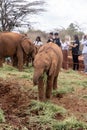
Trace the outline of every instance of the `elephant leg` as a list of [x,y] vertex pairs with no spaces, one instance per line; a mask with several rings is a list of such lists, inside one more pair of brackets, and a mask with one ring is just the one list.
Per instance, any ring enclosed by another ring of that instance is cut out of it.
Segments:
[[0,57],[0,67],[3,67],[3,58]]
[[24,52],[23,57],[23,66],[25,64],[28,68],[28,63],[27,59],[28,61],[28,57]]
[[18,67],[19,71],[22,71],[23,69],[23,53],[21,49],[19,53],[19,50],[17,54],[18,62]]
[[18,60],[16,55],[12,57],[12,65],[15,67],[17,67],[18,63]]
[[53,77],[52,76],[48,76],[47,79],[46,94],[46,98],[49,99],[50,99],[52,91],[53,85]]
[[57,77],[58,77],[57,75],[54,79],[53,84],[53,89],[56,90],[57,88]]
[[34,60],[35,56],[36,55],[32,54],[32,66],[34,66]]
[[39,99],[41,101],[45,101],[45,92],[44,87],[44,83],[42,78],[40,78],[38,83],[38,87]]
[[26,61],[26,65],[28,68],[29,64],[29,56],[27,56]]

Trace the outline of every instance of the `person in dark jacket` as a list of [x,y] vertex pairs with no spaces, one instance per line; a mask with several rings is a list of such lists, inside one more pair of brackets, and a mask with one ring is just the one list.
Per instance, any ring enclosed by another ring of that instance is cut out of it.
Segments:
[[60,48],[61,46],[61,42],[60,41],[59,34],[57,32],[55,33],[54,34],[55,39],[54,37],[54,43],[56,43]]
[[73,65],[73,70],[79,70],[79,58],[78,60],[79,55],[78,55],[80,43],[79,40],[78,35],[74,35],[74,40],[72,46],[72,51]]
[[53,32],[51,32],[50,31],[49,36],[47,43],[52,42],[53,42]]

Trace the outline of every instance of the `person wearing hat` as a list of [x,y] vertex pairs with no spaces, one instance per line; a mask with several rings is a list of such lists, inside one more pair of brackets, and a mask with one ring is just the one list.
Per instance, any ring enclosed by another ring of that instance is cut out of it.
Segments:
[[54,43],[55,43],[60,47],[61,47],[61,43],[60,40],[59,35],[56,31],[56,33],[54,33],[54,41],[53,39]]
[[52,42],[53,42],[53,32],[50,32],[49,34],[47,43]]

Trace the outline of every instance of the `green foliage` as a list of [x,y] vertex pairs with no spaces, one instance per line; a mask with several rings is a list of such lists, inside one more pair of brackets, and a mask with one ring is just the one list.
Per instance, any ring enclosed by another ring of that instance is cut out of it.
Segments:
[[80,87],[84,88],[82,87],[87,88],[87,81],[86,77],[82,76],[84,75],[79,75],[78,72],[72,70],[68,70],[68,71],[64,73],[60,72],[62,73],[59,75],[58,85],[62,87],[59,88],[63,89],[61,88],[65,88],[66,91],[68,89],[69,91],[69,87],[72,91],[75,87],[76,90],[77,86],[79,88]]
[[66,115],[66,111],[63,107],[55,105],[49,102],[44,103],[42,102],[36,101],[32,101],[29,107],[28,113],[30,113],[30,117],[29,115],[30,118],[29,125],[33,124],[33,125],[37,123],[38,124],[42,126],[44,129],[45,124],[46,125],[49,127],[47,128],[52,127],[54,121],[55,123],[56,119],[55,119],[57,114],[61,115],[62,117]]
[[87,99],[87,95],[84,95],[81,97]]
[[32,80],[33,74],[33,67],[27,68],[23,68],[25,69],[21,72],[18,72],[20,71],[16,68],[10,65],[8,65],[4,64],[3,68],[0,68],[0,77],[2,77],[4,79],[8,78],[6,77],[11,78],[11,76],[16,76],[16,78],[19,77],[17,78],[30,79]]
[[53,130],[71,130],[69,129],[76,130],[80,130],[78,129],[86,130],[87,128],[87,124],[82,122],[76,121],[78,120],[74,117],[70,117],[61,122],[54,123]]
[[[15,126],[15,127],[14,129],[14,126],[13,126],[9,124],[3,123],[5,124],[1,123],[0,126],[0,130],[20,130],[20,128],[19,128]],[[29,130],[25,127],[22,127],[21,130]]]
[[1,71],[17,71],[17,69],[10,65],[8,65],[4,64],[2,69],[1,67],[0,70]]
[[[43,103],[44,102],[35,101],[33,100],[29,106],[29,108],[27,112],[28,115],[29,113],[29,126],[32,126],[33,129],[33,126],[37,125],[38,130],[40,128],[44,130],[48,129],[53,130],[68,130],[73,129],[71,130],[76,130],[80,129],[85,130],[87,129],[87,124],[79,121],[75,118],[77,117],[72,116],[67,118],[67,114],[68,114],[66,110],[63,107],[59,106],[56,105],[49,102]],[[56,117],[57,113],[59,118],[60,114],[62,118],[58,119]]]
[[[27,126],[33,129],[34,126],[36,126],[38,130],[40,129],[45,130],[49,129],[50,130],[76,130],[80,129],[85,130],[87,129],[87,124],[83,123],[84,122],[79,121],[74,117],[72,117],[72,113],[61,106],[55,105],[54,103],[48,102],[42,103],[44,102],[35,101],[31,101],[31,102],[23,112],[24,115],[28,115],[26,116],[29,117],[26,124],[24,125]],[[65,72],[66,71],[61,71],[58,80],[58,90],[54,91],[53,90],[53,95],[62,94],[67,94],[67,95],[71,93],[74,94],[76,90],[80,89],[78,88],[85,90],[87,89],[87,77],[80,74],[79,73],[69,69]],[[35,87],[32,87],[33,68],[34,67],[25,68],[27,67],[25,67],[23,72],[19,72],[17,68],[16,70],[14,67],[6,65],[5,64],[3,68],[0,68],[0,74],[3,79],[6,78],[11,79],[11,77],[15,79],[19,79],[17,81],[24,79],[26,81],[30,80],[31,86],[31,88],[27,87],[29,88],[25,89],[25,85],[21,86],[22,91],[24,92],[28,92],[29,94],[30,100],[33,99],[37,99],[38,89],[35,85]],[[19,130],[18,128],[13,128],[13,126],[5,126],[4,124],[3,129],[2,129],[1,128],[1,123],[0,126],[0,130],[1,130],[5,129],[6,130]],[[1,122],[5,122],[5,118],[2,110],[0,110],[0,118]],[[85,100],[87,99],[87,95],[82,95],[79,93],[78,99],[84,98]],[[44,81],[46,83],[47,78],[46,74],[43,75]],[[87,114],[82,113],[83,116],[86,121],[87,119]],[[20,130],[27,130],[27,129],[28,128],[24,127]],[[53,98],[52,102],[54,100]]]
[[69,86],[70,87],[62,87],[56,90],[52,90],[54,91],[52,92],[55,97],[57,94],[63,94],[72,93],[74,90],[74,88]]
[[34,110],[39,110],[37,111],[41,110],[44,111],[44,114],[50,114],[51,117],[53,117],[54,113],[58,112],[59,113],[63,114],[66,113],[66,110],[62,107],[56,105],[49,102],[44,103],[44,102],[37,101],[33,100],[30,105],[31,106],[31,110],[29,111]]
[[4,113],[2,109],[0,109],[0,123],[5,122],[5,118]]
[[70,25],[65,29],[66,28],[62,28],[60,31],[59,29],[61,41],[62,39],[64,41],[65,40],[65,36],[68,35],[70,36],[73,41],[73,37],[76,33],[79,37],[81,41],[82,37],[82,36],[84,33],[80,27],[79,27],[78,23],[70,23]]

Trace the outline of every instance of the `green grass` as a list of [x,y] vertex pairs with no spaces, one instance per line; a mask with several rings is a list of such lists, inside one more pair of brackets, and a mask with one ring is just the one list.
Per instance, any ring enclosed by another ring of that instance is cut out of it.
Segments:
[[82,87],[86,88],[87,86],[87,77],[82,75],[77,72],[72,70],[69,70],[65,72],[60,72],[59,76],[58,85],[62,87],[73,87],[77,88],[78,87]]
[[9,65],[7,65],[3,64],[5,65],[1,68],[0,69],[0,77],[4,79],[8,79],[6,78],[10,79],[13,75],[16,79],[17,78],[23,79],[21,78],[26,79],[30,79],[31,80],[33,76],[33,67],[25,68],[24,69],[22,72],[19,72],[17,68],[16,70],[16,68]]
[[31,103],[27,112],[28,113],[30,118],[29,125],[33,125],[31,124],[35,125],[36,124],[40,126],[40,124],[43,129],[46,125],[50,128],[52,128],[53,122],[54,122],[57,120],[55,119],[57,114],[58,114],[65,118],[66,113],[67,113],[66,109],[63,108],[63,107],[55,105],[50,102],[42,103],[44,102],[34,101],[34,99]]
[[69,86],[70,87],[62,87],[56,90],[53,90],[52,94],[55,96],[59,94],[63,94],[72,93],[74,90],[74,88]]
[[[40,127],[42,130],[46,130],[47,128],[50,130],[77,130],[81,128],[83,129],[81,130],[86,130],[87,128],[87,124],[84,122],[78,121],[74,114],[72,117],[72,113],[68,115],[68,110],[66,110],[63,106],[59,106],[54,104],[50,102],[45,102],[45,103],[32,100],[34,101],[31,101],[30,105],[26,108],[25,113],[29,116],[29,120],[27,121],[27,125],[33,128],[33,126],[37,126],[38,130]],[[61,71],[58,78],[58,89],[52,92],[55,97],[57,94],[70,94],[70,93],[74,94],[76,90],[81,89],[87,89],[87,77],[78,73],[78,72],[71,70],[69,70],[65,72],[63,71]],[[34,71],[33,67],[29,66],[28,68],[26,67],[25,66],[23,72],[19,72],[18,69],[17,69],[13,67],[5,64],[3,68],[0,68],[0,77],[1,77],[8,80],[11,78],[18,79],[18,81],[23,79],[24,80],[31,81],[32,83],[33,75],[33,71]],[[26,89],[26,93],[28,91],[31,95],[33,92],[33,96],[36,97],[38,93],[38,89],[36,85],[35,87],[31,87],[31,88],[30,92],[29,89]],[[5,117],[2,110],[0,110],[0,123],[5,121]],[[82,98],[85,100],[87,99],[87,95],[85,93],[84,95],[81,95],[77,98]],[[43,75],[44,79],[44,83],[46,83],[47,78],[46,74]],[[9,127],[5,128],[7,130],[14,130],[13,127],[7,126]],[[87,113],[83,114],[86,120],[87,118]],[[25,92],[24,87],[26,86],[21,86],[23,92],[24,90]],[[23,130],[27,130],[26,125],[23,129],[22,127]],[[61,118],[59,119],[58,120],[58,115]],[[19,130],[18,128],[17,130]]]
[[87,130],[87,124],[79,121],[74,117],[73,116],[66,119],[63,121],[58,122],[53,124],[53,130],[77,130],[82,129],[83,130]]
[[[47,129],[45,128],[52,130],[76,130],[80,129],[85,130],[87,129],[87,124],[83,122],[78,121],[76,118],[77,117],[72,116],[68,117],[68,114],[66,109],[61,106],[56,106],[58,105],[53,104],[50,102],[42,103],[44,102],[35,101],[33,100],[29,106],[27,113],[28,115],[29,113],[29,119],[30,119],[28,123],[29,123],[29,127],[30,125],[33,129],[33,126],[37,124],[37,127],[42,129],[45,130]],[[61,115],[62,119],[60,118],[61,119],[57,119],[55,118],[58,113],[58,116]]]
[[4,113],[2,109],[0,109],[0,123],[5,122],[5,118]]
[[87,95],[84,95],[81,97],[87,99]]

